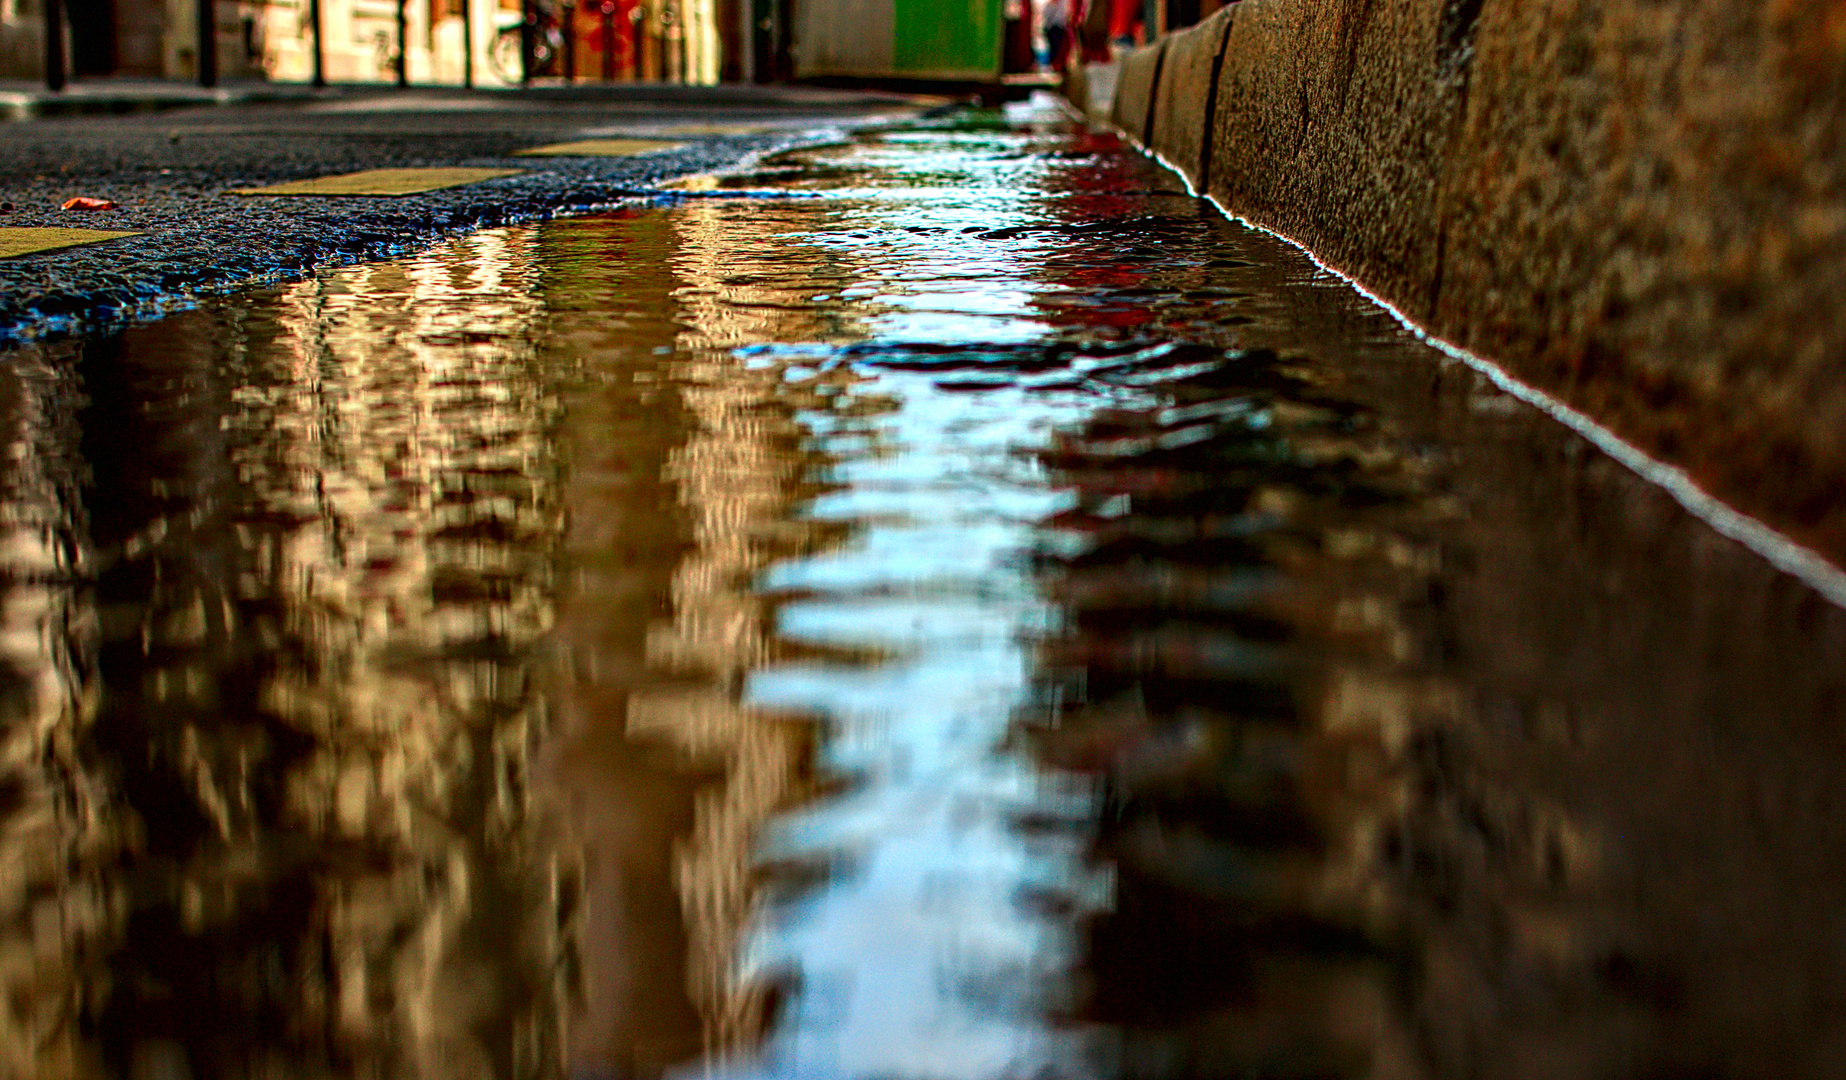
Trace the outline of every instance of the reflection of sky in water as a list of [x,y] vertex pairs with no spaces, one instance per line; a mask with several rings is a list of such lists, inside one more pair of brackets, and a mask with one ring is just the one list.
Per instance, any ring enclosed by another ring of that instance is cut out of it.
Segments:
[[[854,526],[850,539],[824,552],[768,567],[758,587],[793,598],[778,605],[776,630],[787,641],[880,650],[885,659],[870,666],[794,663],[758,670],[747,681],[746,700],[760,707],[817,714],[829,725],[823,763],[854,781],[847,793],[777,820],[764,840],[767,857],[840,867],[823,888],[769,912],[752,954],[755,968],[799,970],[801,990],[770,1051],[776,1075],[964,1077],[1082,1069],[1080,1042],[1047,1026],[1041,1012],[1056,1005],[1076,949],[1068,920],[1043,918],[1026,899],[1041,892],[1100,903],[1102,879],[1080,867],[1080,840],[1027,838],[1013,824],[1030,816],[1086,821],[1095,810],[1081,785],[1057,787],[1018,754],[1000,749],[1029,690],[1033,645],[1058,617],[1033,582],[1028,557],[1037,523],[1069,505],[1069,495],[1048,486],[1030,451],[1096,406],[1088,394],[960,393],[940,388],[931,374],[893,370],[911,341],[933,346],[1033,341],[1047,333],[1029,306],[1037,288],[1033,263],[959,231],[1023,223],[1033,211],[1027,190],[972,200],[966,186],[949,212],[939,191],[906,189],[854,205],[845,233],[826,236],[822,247],[854,268],[841,300],[866,303],[873,339],[848,361],[860,380],[851,390],[895,401],[893,410],[836,435],[828,418],[814,419],[809,445],[826,460],[827,491],[801,509],[803,518]],[[909,159],[873,149],[850,160],[856,170]],[[969,183],[988,193],[1012,179],[976,173]],[[931,166],[952,168],[955,153],[946,151]]]

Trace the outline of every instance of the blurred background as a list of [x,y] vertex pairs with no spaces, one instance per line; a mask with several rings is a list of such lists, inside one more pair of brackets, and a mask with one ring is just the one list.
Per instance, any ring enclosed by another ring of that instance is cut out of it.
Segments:
[[[1085,40],[1089,57],[1195,23],[1224,5],[1217,0],[852,0],[476,0],[216,0],[205,13],[197,0],[0,0],[0,79],[46,80],[49,62],[69,78],[123,77],[186,80],[513,85],[536,78],[711,84],[809,79],[983,79],[1055,69]],[[50,62],[44,30],[48,12],[64,29]]]

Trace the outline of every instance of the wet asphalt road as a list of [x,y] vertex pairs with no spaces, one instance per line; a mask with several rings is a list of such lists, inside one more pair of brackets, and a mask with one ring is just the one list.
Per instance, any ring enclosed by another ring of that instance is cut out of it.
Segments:
[[[767,151],[836,138],[840,131],[887,117],[913,115],[942,102],[894,95],[781,87],[580,87],[511,92],[379,88],[334,90],[296,102],[16,121],[0,126],[0,201],[14,207],[0,216],[0,227],[61,227],[141,231],[144,235],[87,247],[0,260],[0,344],[106,329],[183,308],[192,297],[258,282],[296,280],[314,270],[404,254],[477,229],[597,210],[658,196],[658,184],[689,175],[727,168]],[[234,189],[375,168],[443,166],[519,168],[524,174],[408,197],[259,199],[233,194]],[[628,135],[660,137],[678,126],[754,127],[748,134],[689,134],[678,148],[630,157],[516,157],[517,151],[550,142]],[[97,212],[60,210],[75,195],[113,200],[120,209]]]

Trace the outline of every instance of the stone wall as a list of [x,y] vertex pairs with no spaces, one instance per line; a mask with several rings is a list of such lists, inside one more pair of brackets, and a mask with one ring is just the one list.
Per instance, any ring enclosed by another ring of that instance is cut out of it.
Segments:
[[1707,489],[1838,559],[1846,550],[1846,208],[1846,2],[1744,4],[1706,0],[1245,0],[1124,59],[1109,119],[1168,159],[1232,212],[1300,242],[1440,336],[1489,358],[1590,414],[1653,454],[1689,470]]

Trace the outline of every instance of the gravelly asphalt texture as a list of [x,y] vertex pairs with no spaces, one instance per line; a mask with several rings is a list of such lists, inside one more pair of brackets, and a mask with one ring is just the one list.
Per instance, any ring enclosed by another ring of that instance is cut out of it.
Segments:
[[[656,186],[674,178],[732,167],[763,152],[828,138],[843,128],[923,111],[940,102],[891,95],[780,87],[560,87],[518,91],[340,89],[294,103],[229,106],[127,115],[29,120],[0,124],[0,199],[15,208],[0,214],[0,226],[54,226],[143,231],[145,235],[84,247],[0,260],[0,345],[89,332],[166,313],[197,295],[251,283],[299,278],[321,267],[389,257],[480,228],[600,210],[659,195]],[[376,167],[477,166],[525,169],[525,174],[425,194],[397,197],[280,198],[233,195],[231,190]],[[651,132],[678,125],[753,125],[764,129],[744,135],[686,135],[684,147],[628,158],[516,157],[515,152],[545,143]],[[63,211],[59,207],[72,196],[102,197],[120,204],[112,211]]]

